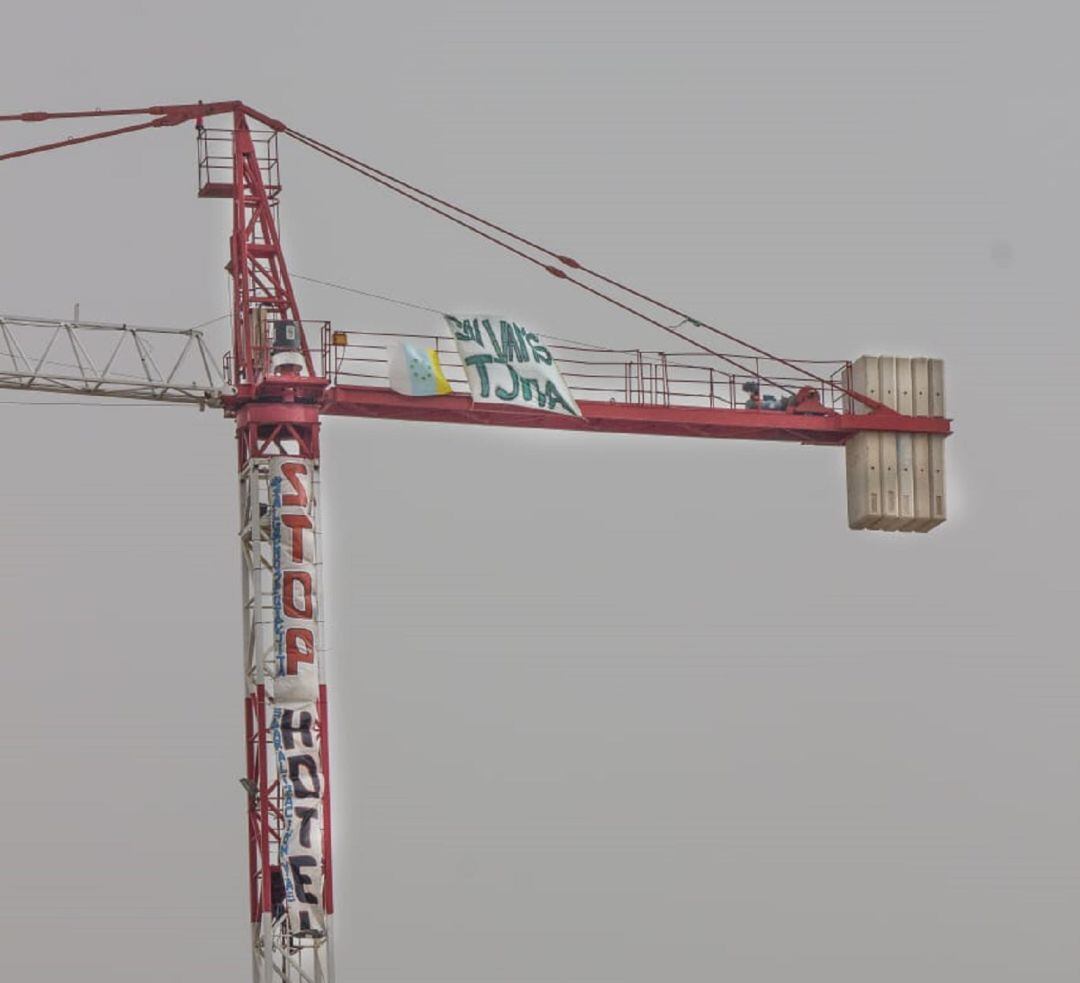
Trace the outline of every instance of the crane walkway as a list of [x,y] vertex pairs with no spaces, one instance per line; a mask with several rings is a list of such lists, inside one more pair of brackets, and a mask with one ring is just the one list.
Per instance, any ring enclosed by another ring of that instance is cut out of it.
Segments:
[[[323,324],[322,369],[329,384],[322,411],[329,415],[659,435],[758,439],[841,445],[856,433],[866,431],[948,433],[948,420],[909,416],[860,406],[850,393],[851,363],[845,360],[777,360],[761,357],[748,358],[750,372],[734,371],[724,366],[723,357],[695,350],[670,352],[606,348],[565,340],[544,339],[582,411],[582,418],[472,402],[463,366],[452,338],[445,335],[333,329]],[[388,370],[391,347],[405,343],[435,351],[452,392],[443,396],[419,397],[402,395],[389,388]]]

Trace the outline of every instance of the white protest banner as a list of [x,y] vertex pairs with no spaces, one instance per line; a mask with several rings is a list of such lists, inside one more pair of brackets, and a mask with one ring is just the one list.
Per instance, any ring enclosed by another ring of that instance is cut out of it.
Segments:
[[318,667],[316,661],[317,603],[315,553],[313,481],[314,464],[299,458],[276,457],[271,460],[270,479],[272,518],[271,532],[274,562],[275,703],[299,703],[316,702],[319,691]]
[[294,934],[317,934],[326,930],[323,897],[323,819],[325,784],[320,757],[319,700],[320,690],[317,641],[318,569],[315,560],[314,462],[305,459],[281,457],[271,459],[269,484],[273,575],[274,651],[273,710],[270,728],[279,786],[282,822],[278,853],[286,916]]
[[511,321],[493,316],[458,317],[445,315],[456,344],[474,401],[526,407],[581,417],[581,411],[562,377],[550,351],[536,334]]

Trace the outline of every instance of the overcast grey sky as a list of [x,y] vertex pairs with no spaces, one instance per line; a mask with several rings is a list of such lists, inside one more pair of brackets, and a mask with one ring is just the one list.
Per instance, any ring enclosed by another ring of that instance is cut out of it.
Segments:
[[[930,537],[847,532],[841,452],[829,449],[330,420],[324,427],[324,488],[331,654],[339,978],[346,982],[487,983],[1075,981],[1080,965],[1077,603],[1076,389],[1080,196],[1075,5],[1034,0],[722,0],[313,4],[24,3],[6,12],[0,112],[237,98],[777,350],[809,358],[908,353],[946,359],[952,518]],[[0,908],[3,977],[39,982],[246,979],[239,588],[232,427],[216,413],[176,408],[21,407],[0,392],[7,461],[0,487],[4,710],[0,731],[0,829],[7,844]],[[10,163],[0,169],[0,311],[67,316],[186,326],[225,312],[226,204],[195,200],[194,135],[186,126]],[[658,335],[294,145],[283,145],[283,228],[293,270],[450,309],[501,311],[550,333],[606,344],[659,344]],[[431,330],[432,317],[300,284],[304,315],[351,327]],[[0,149],[75,132],[75,125],[3,128]]]

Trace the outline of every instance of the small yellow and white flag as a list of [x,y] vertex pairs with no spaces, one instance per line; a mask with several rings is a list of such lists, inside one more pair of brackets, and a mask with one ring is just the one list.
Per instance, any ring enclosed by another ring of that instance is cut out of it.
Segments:
[[451,393],[451,388],[444,375],[437,351],[433,348],[422,348],[404,341],[390,347],[388,355],[388,378],[390,387],[393,391],[410,396],[431,396]]

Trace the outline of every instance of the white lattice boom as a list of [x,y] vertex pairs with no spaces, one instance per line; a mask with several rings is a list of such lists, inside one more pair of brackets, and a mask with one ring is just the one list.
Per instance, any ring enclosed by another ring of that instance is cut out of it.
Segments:
[[196,329],[170,329],[76,320],[55,320],[15,315],[0,315],[0,388],[70,395],[103,396],[216,406],[221,394],[222,379],[202,333]]

